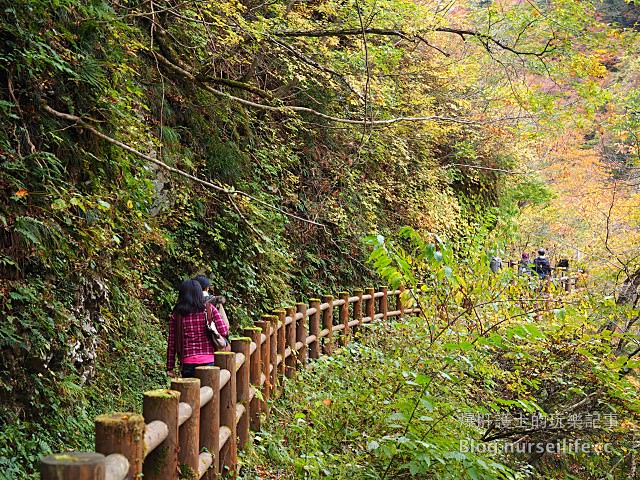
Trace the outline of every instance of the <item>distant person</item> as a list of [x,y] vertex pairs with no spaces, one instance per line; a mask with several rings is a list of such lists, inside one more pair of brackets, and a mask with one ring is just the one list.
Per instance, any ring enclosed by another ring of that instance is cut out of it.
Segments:
[[551,268],[549,260],[546,256],[546,252],[544,248],[538,249],[538,257],[533,261],[534,265],[533,269],[542,280],[543,280],[550,276],[551,272]]
[[518,265],[518,273],[522,275],[530,275],[531,271],[530,265],[530,258],[529,253],[523,251],[520,261]]
[[556,268],[559,268],[567,270],[569,269],[569,263],[568,259],[564,258],[557,263]]
[[494,274],[499,272],[498,271],[502,268],[503,264],[501,258],[497,256],[493,255],[491,259],[489,265],[491,270]]
[[210,335],[207,330],[206,321],[213,321],[220,335],[227,337],[228,329],[217,309],[211,304],[205,307],[202,288],[199,282],[195,280],[185,280],[180,287],[177,302],[169,319],[169,333],[167,347],[167,361],[166,366],[168,376],[175,377],[175,360],[177,355],[181,368],[181,377],[193,377],[197,366],[213,366],[215,349]]

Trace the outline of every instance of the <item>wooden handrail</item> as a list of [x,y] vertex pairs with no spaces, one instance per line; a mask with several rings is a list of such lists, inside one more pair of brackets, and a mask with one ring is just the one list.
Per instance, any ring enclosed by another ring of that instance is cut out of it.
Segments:
[[184,402],[180,402],[179,404],[179,408],[178,425],[181,426],[190,418],[193,412],[192,413],[192,408],[189,404]]
[[200,406],[201,408],[205,406],[209,401],[213,399],[213,397],[214,393],[212,388],[207,386],[200,388]]
[[167,424],[159,420],[155,420],[146,425],[144,436],[144,443],[145,457],[161,444],[167,437],[169,432]]
[[[269,401],[282,393],[282,375],[293,376],[297,370],[322,354],[331,355],[337,345],[347,345],[361,326],[378,320],[397,319],[420,311],[419,305],[413,305],[409,295],[403,295],[404,288],[390,290],[381,286],[378,291],[372,288],[354,290],[352,294],[341,291],[337,298],[329,295],[282,310],[275,310],[273,315],[265,315],[251,327],[243,330],[245,337],[232,340],[232,352],[218,352],[215,356],[216,367],[196,367],[196,379],[177,379],[172,382],[172,390],[156,390],[145,393],[143,417],[132,413],[116,414],[96,420],[96,447],[102,449],[103,456],[83,454],[89,469],[98,464],[105,465],[107,480],[120,480],[137,477],[144,472],[144,480],[174,480],[181,464],[193,471],[194,477],[214,480],[225,469],[232,477],[237,469],[237,450],[244,447],[249,439],[249,429],[260,429],[260,416],[269,412]],[[123,424],[126,439],[109,435]],[[76,472],[66,477],[55,476],[56,480],[78,479]],[[67,464],[62,470],[72,472],[75,466]],[[43,475],[42,480],[52,480]]]
[[129,461],[123,454],[109,454],[105,459],[105,480],[124,480],[126,477],[129,470]]

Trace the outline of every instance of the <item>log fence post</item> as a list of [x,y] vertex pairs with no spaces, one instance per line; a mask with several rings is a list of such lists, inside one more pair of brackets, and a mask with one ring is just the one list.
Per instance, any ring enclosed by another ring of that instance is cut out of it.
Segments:
[[333,351],[333,303],[333,295],[326,295],[322,297],[322,303],[327,303],[328,307],[323,312],[322,318],[323,322],[323,329],[329,331],[324,338],[323,346],[323,350],[326,355],[332,355]]
[[302,318],[298,320],[296,330],[296,342],[301,342],[302,345],[298,353],[298,361],[304,369],[307,363],[308,355],[307,336],[308,338],[308,326],[307,305],[304,303],[296,303],[296,313],[301,313]]
[[144,458],[144,445],[145,419],[141,414],[129,413],[116,413],[98,416],[95,420],[95,451],[106,456],[115,453],[122,454],[129,462],[128,478],[138,479],[142,474]]
[[199,432],[200,424],[200,380],[197,378],[180,378],[171,380],[171,389],[181,393],[180,402],[188,403],[191,408],[191,416],[180,426],[179,433],[179,450],[178,455],[181,471],[188,476],[192,476],[197,477],[199,469],[199,442],[200,436]]
[[181,395],[179,391],[164,389],[159,389],[145,392],[143,398],[143,415],[147,423],[157,420],[166,424],[168,428],[168,436],[160,445],[147,455],[143,468],[144,480],[165,480],[174,476],[178,470],[179,464],[178,460],[179,438],[179,404]]
[[244,449],[249,439],[249,431],[250,421],[249,417],[250,379],[250,352],[251,338],[247,337],[241,337],[232,340],[231,344],[232,352],[244,354],[244,362],[239,367],[236,365],[237,370],[236,375],[236,402],[244,407],[244,412],[239,418],[235,417],[237,423],[238,449]]
[[404,306],[403,297],[405,289],[405,287],[401,285],[398,290],[399,290],[399,292],[396,299],[396,305],[395,310],[399,310],[401,312],[400,313],[398,317],[401,321],[402,320],[404,316]]
[[343,291],[339,293],[339,298],[344,301],[339,310],[339,324],[343,326],[343,331],[341,337],[341,345],[346,347],[349,343],[350,332],[349,323],[349,292]]
[[353,290],[354,296],[358,296],[358,300],[355,301],[353,305],[353,320],[359,321],[359,323],[355,325],[352,329],[352,333],[354,338],[356,337],[360,327],[362,323],[363,311],[363,299],[362,301],[363,294],[363,290],[359,288]]
[[49,455],[41,459],[40,466],[40,470],[41,480],[105,480],[106,468],[106,461],[105,456],[99,453],[75,452]]
[[215,364],[222,370],[226,370],[230,372],[230,378],[220,392],[220,426],[228,428],[231,431],[229,437],[221,448],[219,456],[219,472],[222,474],[229,473],[233,476],[236,472],[237,468],[236,407],[236,355],[232,352],[216,352],[215,357]]
[[366,295],[370,295],[369,299],[365,301],[365,316],[369,317],[369,322],[373,322],[374,320],[376,308],[376,301],[374,297],[375,293],[375,289],[373,287],[365,288]]
[[279,317],[276,315],[263,315],[263,321],[269,322],[268,337],[270,345],[269,348],[269,362],[271,366],[269,369],[270,389],[270,396],[277,397],[278,375],[278,355],[279,351],[278,340],[278,329]]
[[248,327],[243,330],[245,336],[251,339],[250,348],[255,343],[255,351],[250,355],[249,364],[249,379],[250,385],[254,390],[254,394],[248,406],[247,415],[249,416],[250,428],[254,431],[260,430],[260,414],[261,404],[259,397],[264,390],[261,384],[261,377],[263,372],[262,361],[261,328],[257,327]]
[[283,385],[283,378],[285,374],[285,355],[287,343],[286,328],[286,310],[282,309],[279,309],[273,312],[278,316],[277,321],[277,354],[280,362],[278,365],[278,389],[281,394]]
[[289,355],[286,359],[286,368],[285,373],[286,377],[291,378],[295,376],[297,356],[298,353],[296,349],[296,323],[296,307],[287,307],[286,312],[286,316],[291,318],[291,322],[286,327],[286,345],[289,349]]
[[382,313],[382,319],[383,321],[387,320],[388,306],[388,286],[382,286],[378,288],[383,294],[379,299],[379,313]]
[[218,458],[219,454],[220,400],[220,368],[212,366],[203,366],[195,368],[195,375],[200,381],[201,387],[210,387],[213,391],[213,397],[205,406],[201,407],[200,420],[200,450],[206,450],[211,453],[213,459],[212,464],[203,477],[206,480],[215,480],[219,472]]
[[264,383],[262,386],[262,398],[259,411],[268,416],[268,402],[270,398],[272,383],[271,374],[270,372],[272,368],[271,357],[271,340],[272,336],[271,331],[271,322],[268,320],[262,320],[255,323],[262,331],[266,338],[261,350],[261,361],[262,373],[264,376]]
[[310,301],[310,307],[316,309],[315,313],[309,317],[309,321],[310,331],[310,335],[315,336],[315,340],[310,346],[309,357],[312,359],[318,359],[320,356],[320,324],[321,312],[320,308],[321,300],[313,297]]

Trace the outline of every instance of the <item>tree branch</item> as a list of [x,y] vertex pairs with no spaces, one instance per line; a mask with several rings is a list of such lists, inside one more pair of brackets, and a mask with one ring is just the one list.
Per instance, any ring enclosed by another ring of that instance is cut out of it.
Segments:
[[252,200],[268,208],[300,221],[326,228],[324,224],[313,221],[285,211],[280,208],[263,201],[245,192],[227,187],[223,187],[219,186],[190,174],[143,153],[99,131],[85,121],[80,117],[55,110],[43,102],[41,106],[43,110],[51,115],[74,123],[77,127],[86,129],[98,137],[127,151],[141,158],[162,168],[194,181],[202,185],[230,196],[235,195],[243,196]]
[[[473,30],[465,29],[458,29],[446,27],[435,27],[412,34],[397,29],[369,28],[365,29],[364,33],[369,34],[387,36],[394,36],[411,41],[416,39],[420,41],[424,41],[421,35],[431,32],[451,33],[459,36],[466,41],[466,37],[473,37],[478,38],[486,49],[489,50],[489,44],[494,44],[500,48],[520,56],[532,56],[541,57],[554,50],[552,43],[556,36],[549,38],[543,49],[539,51],[525,51],[519,50],[506,44],[502,41],[490,35]],[[299,31],[287,31],[274,33],[275,35],[285,37],[320,37],[335,36],[342,37],[360,35],[364,32],[360,29],[343,29],[341,30],[321,30]],[[429,47],[433,46],[425,42]]]
[[277,106],[262,104],[231,95],[231,94],[218,90],[211,86],[198,81],[197,77],[189,71],[174,64],[160,54],[156,54],[157,58],[162,64],[185,77],[186,79],[200,84],[204,89],[217,96],[223,97],[239,103],[253,108],[286,114],[290,114],[293,112],[306,113],[334,122],[354,125],[387,126],[402,122],[412,122],[439,121],[469,125],[478,125],[492,123],[499,120],[486,121],[482,122],[438,115],[427,116],[405,117],[404,116],[383,120],[351,119],[333,116],[312,109],[307,107],[295,106]]

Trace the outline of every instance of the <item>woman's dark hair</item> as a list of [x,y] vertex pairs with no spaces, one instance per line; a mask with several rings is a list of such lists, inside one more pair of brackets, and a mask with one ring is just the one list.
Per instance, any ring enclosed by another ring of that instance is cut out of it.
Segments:
[[201,285],[202,289],[203,290],[204,290],[210,287],[210,280],[204,275],[198,275],[193,279],[195,280]]
[[181,284],[176,305],[173,310],[173,313],[178,315],[183,316],[196,312],[201,312],[205,310],[202,287],[198,281],[194,280],[185,280]]

